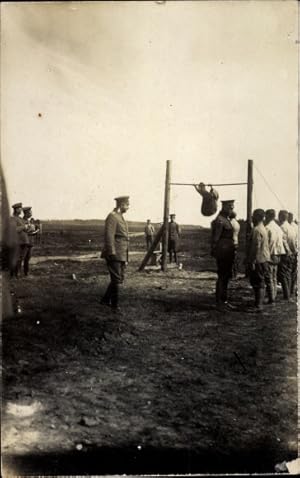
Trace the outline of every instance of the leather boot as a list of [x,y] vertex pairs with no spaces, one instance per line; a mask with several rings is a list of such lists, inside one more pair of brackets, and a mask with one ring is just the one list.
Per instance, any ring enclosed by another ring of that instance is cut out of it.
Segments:
[[256,288],[255,291],[255,306],[260,312],[263,308],[263,305],[265,293],[265,289],[263,288]]
[[223,295],[223,291],[222,282],[220,278],[218,278],[216,284],[216,303],[219,305],[223,303],[223,298],[222,300]]
[[101,300],[101,304],[104,305],[110,305],[111,303],[111,283],[110,283],[102,299]]
[[269,305],[270,304],[274,303],[275,299],[275,292],[273,288],[273,284],[268,284],[266,288],[268,300]]
[[287,279],[283,279],[281,283],[282,287],[283,294],[283,298],[286,300],[289,300],[290,298],[290,288],[289,283]]
[[119,303],[119,285],[117,284],[111,284],[111,305],[112,309],[118,310],[116,309],[120,308],[118,307]]

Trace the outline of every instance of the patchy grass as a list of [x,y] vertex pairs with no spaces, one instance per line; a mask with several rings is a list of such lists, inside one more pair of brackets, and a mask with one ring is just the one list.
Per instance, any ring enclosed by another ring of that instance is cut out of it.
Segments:
[[[259,315],[247,313],[247,307],[252,300],[252,290],[243,278],[231,283],[231,296],[238,310],[221,315],[214,307],[215,266],[209,255],[208,233],[195,230],[183,236],[181,255],[184,270],[171,269],[165,274],[155,271],[136,272],[143,256],[141,238],[135,238],[133,257],[127,271],[127,280],[122,294],[123,316],[117,316],[99,303],[108,281],[105,264],[99,260],[76,262],[65,260],[41,262],[33,266],[31,277],[13,282],[11,286],[23,313],[3,322],[3,466],[19,473],[72,474],[87,473],[262,472],[273,472],[276,463],[297,457],[297,433],[296,305],[281,302]],[[38,403],[36,412],[29,416],[19,417],[8,412],[12,404],[23,406]],[[72,252],[80,250],[82,237]],[[56,248],[51,248],[52,255],[59,255]]]

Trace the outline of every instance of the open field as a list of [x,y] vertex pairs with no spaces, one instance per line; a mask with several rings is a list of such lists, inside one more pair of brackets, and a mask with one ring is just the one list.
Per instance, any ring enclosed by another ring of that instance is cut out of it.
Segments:
[[247,308],[252,301],[252,291],[242,274],[231,285],[231,296],[237,310],[221,314],[214,309],[215,265],[209,254],[209,230],[188,227],[183,230],[180,258],[184,269],[170,268],[166,274],[153,269],[136,272],[144,253],[144,240],[138,227],[132,229],[131,247],[132,253],[122,296],[123,316],[117,316],[99,303],[108,282],[105,264],[99,257],[103,227],[99,225],[65,227],[63,232],[50,224],[44,235],[44,243],[35,248],[31,277],[15,280],[10,284],[14,299],[22,312],[3,322],[3,386],[2,447],[4,472],[23,474],[71,474],[273,472],[276,463],[293,459],[297,456],[297,336],[296,305],[283,303],[280,292],[277,307],[266,307],[262,315],[248,313]]

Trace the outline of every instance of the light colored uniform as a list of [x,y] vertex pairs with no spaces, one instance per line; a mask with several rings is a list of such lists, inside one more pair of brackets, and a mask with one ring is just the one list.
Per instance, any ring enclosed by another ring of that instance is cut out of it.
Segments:
[[233,242],[235,247],[239,246],[238,245],[238,240],[240,229],[240,225],[238,221],[234,218],[233,218],[230,220],[233,228]]
[[289,300],[292,288],[292,279],[294,267],[295,267],[297,250],[297,240],[294,228],[285,220],[280,226],[283,233],[283,242],[286,254],[281,256],[281,259],[278,268],[278,279],[282,286],[282,288],[284,299]]
[[255,293],[255,300],[257,308],[262,306],[265,288],[267,285],[267,290],[269,297],[269,301],[273,302],[274,299],[271,293],[272,290],[270,282],[270,270],[269,266],[270,258],[270,253],[268,235],[267,231],[262,222],[253,228],[250,239],[248,253],[247,261],[250,267],[249,275],[250,281]]
[[268,236],[268,240],[270,252],[270,260],[269,264],[270,274],[270,283],[271,291],[274,301],[277,295],[277,282],[278,264],[280,263],[281,257],[286,254],[283,240],[284,234],[282,230],[275,221],[276,220],[272,220],[265,226]]

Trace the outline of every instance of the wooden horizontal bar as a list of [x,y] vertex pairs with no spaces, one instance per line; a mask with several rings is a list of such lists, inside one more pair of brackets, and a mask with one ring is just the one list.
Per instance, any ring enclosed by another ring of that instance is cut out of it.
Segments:
[[[246,185],[249,183],[245,182],[240,182],[242,183],[225,183],[215,184],[209,183],[203,185],[205,186],[229,186],[242,185]],[[197,186],[200,184],[190,183],[169,183],[172,185],[190,186]]]

